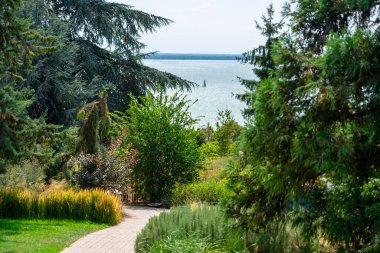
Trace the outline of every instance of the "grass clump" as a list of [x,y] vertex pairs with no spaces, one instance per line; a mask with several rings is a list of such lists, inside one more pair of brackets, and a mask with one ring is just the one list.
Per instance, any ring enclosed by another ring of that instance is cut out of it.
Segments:
[[61,252],[66,247],[70,245],[78,239],[91,232],[108,227],[107,225],[88,222],[83,222],[63,220],[45,220],[35,219],[31,220],[17,219],[0,219],[0,252],[35,253],[48,253]]
[[217,243],[210,242],[206,239],[198,239],[194,236],[187,238],[178,238],[174,232],[173,234],[169,236],[165,239],[155,242],[149,249],[149,253],[160,253],[164,252],[179,253],[195,253],[193,252],[202,253],[219,253],[223,252],[219,247]]
[[190,204],[195,202],[210,203],[217,203],[224,197],[228,196],[231,193],[226,189],[224,180],[220,181],[212,180],[208,180],[210,181],[197,182],[185,185],[180,185],[175,189],[173,191],[172,200],[172,204],[175,206],[185,205]]
[[227,166],[229,159],[228,157],[222,157],[209,160],[205,161],[206,169],[199,172],[199,181],[194,183],[178,185],[172,192],[171,199],[171,205],[176,206],[187,205],[193,203],[208,203],[215,204],[220,202],[224,198],[230,195],[231,192],[225,187],[226,183],[225,174],[225,167]]
[[[191,247],[198,247],[210,250],[205,252],[211,252],[215,249],[215,252],[246,252],[245,241],[243,237],[244,233],[242,231],[233,229],[225,218],[223,211],[219,206],[214,206],[203,204],[194,204],[190,206],[174,208],[169,212],[162,213],[157,217],[153,217],[142,231],[138,235],[135,247],[137,252],[153,252],[161,248],[171,248],[171,250],[161,252],[190,252]],[[202,250],[195,250],[194,252],[202,252]],[[190,244],[196,241],[195,245]]]
[[67,219],[91,221],[99,223],[116,224],[121,220],[122,216],[121,208],[122,208],[121,200],[116,196],[108,192],[101,190],[84,190],[78,191],[70,190],[59,192],[52,192],[44,194],[37,194],[33,192],[25,190],[4,189],[6,190],[0,190],[0,217],[7,218],[21,218],[32,219],[37,218],[42,219],[46,218],[51,219]]

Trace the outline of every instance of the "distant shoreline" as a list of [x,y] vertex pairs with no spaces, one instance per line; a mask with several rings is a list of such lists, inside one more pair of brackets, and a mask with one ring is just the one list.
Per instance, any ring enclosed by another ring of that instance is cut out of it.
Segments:
[[145,59],[154,60],[238,60],[236,59],[242,56],[238,54],[186,54],[166,53],[158,53],[150,56]]

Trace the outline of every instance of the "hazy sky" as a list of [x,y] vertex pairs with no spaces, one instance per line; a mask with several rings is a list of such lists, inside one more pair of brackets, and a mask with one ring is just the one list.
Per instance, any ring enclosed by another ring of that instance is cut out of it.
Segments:
[[110,2],[121,2],[135,7],[135,9],[168,18],[176,22],[169,26],[159,29],[155,34],[142,35],[142,41],[149,47],[144,51],[159,51],[165,53],[241,53],[251,49],[263,43],[263,38],[255,28],[254,20],[260,20],[265,11],[267,6],[272,2],[274,5],[277,13],[279,13],[285,0],[176,0],[107,0]]

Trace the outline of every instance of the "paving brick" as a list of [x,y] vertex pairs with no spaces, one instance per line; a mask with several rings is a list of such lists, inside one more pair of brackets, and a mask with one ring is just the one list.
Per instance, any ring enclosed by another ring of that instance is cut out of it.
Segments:
[[62,251],[62,253],[130,253],[134,252],[134,245],[137,235],[146,224],[150,218],[165,210],[164,209],[135,206],[127,206],[125,209],[126,216],[120,224],[112,227],[92,233],[80,239],[70,246]]

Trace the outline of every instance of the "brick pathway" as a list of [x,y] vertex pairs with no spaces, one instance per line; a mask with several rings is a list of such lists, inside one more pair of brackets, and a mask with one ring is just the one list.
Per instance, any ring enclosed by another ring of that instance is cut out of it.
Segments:
[[141,229],[145,226],[149,219],[163,211],[165,209],[152,208],[148,207],[128,206],[125,211],[127,215],[121,223],[115,226],[92,233],[80,239],[70,246],[62,251],[62,253],[134,253],[134,244],[137,236]]

